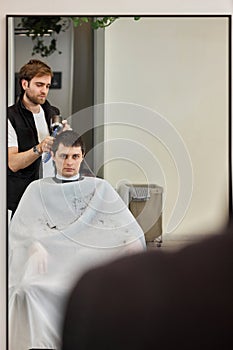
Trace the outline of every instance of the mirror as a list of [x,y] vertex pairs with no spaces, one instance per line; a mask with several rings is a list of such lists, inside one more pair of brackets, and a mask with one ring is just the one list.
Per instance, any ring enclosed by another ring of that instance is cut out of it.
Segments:
[[[119,190],[123,183],[131,184],[148,184],[160,186],[163,190],[162,211],[163,238],[162,248],[180,247],[184,244],[191,243],[216,231],[226,224],[231,210],[230,107],[230,20],[229,16],[156,16],[142,17],[136,21],[131,17],[121,17],[104,29],[93,30],[88,23],[76,28],[71,24],[57,36],[57,46],[62,53],[56,52],[44,59],[52,68],[56,75],[56,79],[47,99],[55,106],[59,106],[62,116],[66,117],[74,129],[84,134],[87,145],[87,164],[91,172],[109,181],[113,187]],[[16,29],[21,17],[8,16],[8,106],[15,102],[15,81],[19,68],[31,58],[32,42],[30,37],[17,35]]]

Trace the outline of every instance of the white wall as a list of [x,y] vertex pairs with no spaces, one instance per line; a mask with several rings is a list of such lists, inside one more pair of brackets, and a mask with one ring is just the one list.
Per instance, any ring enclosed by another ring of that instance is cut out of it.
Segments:
[[[90,0],[81,1],[69,0],[65,2],[60,0],[56,2],[56,6],[51,2],[44,0],[32,3],[31,1],[25,0],[18,2],[14,0],[5,0],[1,2],[0,23],[1,28],[0,55],[0,68],[1,72],[0,87],[1,92],[0,97],[0,117],[2,120],[2,125],[5,125],[6,119],[6,14],[13,14],[23,15],[30,14],[42,14],[46,15],[51,14],[81,14],[85,15],[90,14],[128,14],[146,14],[197,13],[232,13],[232,0],[210,0],[206,1],[200,0],[193,0],[182,2],[178,0],[172,0],[166,1],[162,0],[158,1],[145,0],[142,2],[136,2],[132,0],[121,0],[117,1],[101,0],[97,2]],[[6,191],[5,193],[6,176],[3,170],[1,174],[0,191],[1,195],[0,208],[0,220],[1,224],[0,237],[1,241],[0,250],[1,263],[0,264],[0,344],[1,350],[6,350]],[[6,169],[6,136],[5,127],[0,128],[0,146],[2,154],[0,158],[0,169]]]
[[[188,185],[178,178],[185,170],[184,179],[191,175],[186,168],[177,169],[175,152],[170,142],[158,139],[162,135],[156,130],[160,127],[156,118],[157,113],[174,126],[174,133],[169,136],[176,141],[175,128],[180,135],[190,155],[190,165],[193,169],[193,188],[191,201],[186,214],[179,225],[171,227],[168,238],[192,240],[198,234],[205,234],[224,225],[228,212],[228,110],[228,20],[223,17],[155,17],[153,18],[142,18],[136,22],[131,18],[124,18],[117,21],[105,31],[105,102],[117,103],[115,112],[107,113],[106,123],[118,122],[118,125],[106,127],[105,143],[110,145],[105,150],[106,163],[105,176],[115,187],[123,178],[132,183],[144,183],[148,181],[163,186],[165,192],[164,213],[164,226],[165,234],[178,195],[182,188]],[[128,143],[118,140],[115,144],[117,148],[116,152],[110,141],[123,137]],[[182,196],[183,203],[192,185],[190,181],[188,190]],[[127,156],[130,160],[120,159],[116,160],[116,154],[122,157]],[[137,121],[137,113],[143,124]],[[132,124],[126,127],[123,122]],[[135,151],[138,156],[133,160]],[[128,150],[131,146],[132,156]],[[119,104],[125,106],[120,109]],[[132,104],[129,108],[128,103]]]

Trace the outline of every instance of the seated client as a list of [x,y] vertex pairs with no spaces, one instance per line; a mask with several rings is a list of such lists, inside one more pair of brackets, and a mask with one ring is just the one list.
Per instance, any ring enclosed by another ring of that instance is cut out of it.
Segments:
[[93,177],[84,177],[79,173],[80,165],[84,158],[84,147],[81,137],[73,131],[66,131],[57,136],[52,147],[52,155],[56,168],[56,177],[37,180],[31,183],[26,190],[10,224],[9,233],[9,350],[46,349],[59,349],[61,345],[61,331],[64,307],[68,294],[79,276],[89,269],[121,256],[144,250],[145,246],[144,234],[129,210],[117,193],[107,181]]

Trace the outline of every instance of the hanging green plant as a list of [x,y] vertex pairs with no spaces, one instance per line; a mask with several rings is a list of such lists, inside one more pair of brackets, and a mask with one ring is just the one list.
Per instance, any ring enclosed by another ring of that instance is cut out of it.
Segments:
[[[93,30],[94,29],[105,28],[111,25],[116,20],[120,18],[119,16],[106,16],[102,17],[70,17],[75,27],[76,27],[83,24],[83,23],[87,23],[90,22]],[[134,20],[139,20],[140,18],[141,17],[133,16]]]
[[[64,32],[68,28],[70,24],[70,19],[68,18],[57,16],[30,16],[26,17],[22,17],[21,21],[17,26],[22,29],[27,36],[31,38],[34,43],[32,51],[32,55],[39,54],[43,57],[47,57],[57,51],[60,55],[62,53],[57,48],[57,36],[60,32]],[[50,43],[47,45],[44,40],[45,37],[50,37]]]
[[[51,55],[55,52],[61,54],[62,52],[58,50],[57,45],[57,37],[60,32],[64,32],[72,24],[77,27],[86,23],[90,22],[92,29],[96,30],[100,28],[105,28],[109,26],[119,18],[119,16],[89,17],[72,17],[50,16],[28,16],[21,18],[21,22],[18,24],[18,28],[26,35],[31,38],[34,44],[32,50],[32,55],[39,54],[43,57],[47,57]],[[45,43],[45,37],[50,37],[50,44]],[[141,17],[134,17],[134,20],[139,20]]]

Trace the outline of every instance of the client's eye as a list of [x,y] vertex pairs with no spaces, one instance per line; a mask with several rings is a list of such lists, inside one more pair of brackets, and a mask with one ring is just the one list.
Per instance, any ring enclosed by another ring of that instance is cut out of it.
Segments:
[[74,154],[76,155],[72,155],[74,156],[71,158],[76,159],[80,158],[80,155],[78,154]]
[[67,157],[67,155],[65,154],[60,154],[60,158],[62,159],[66,159]]

